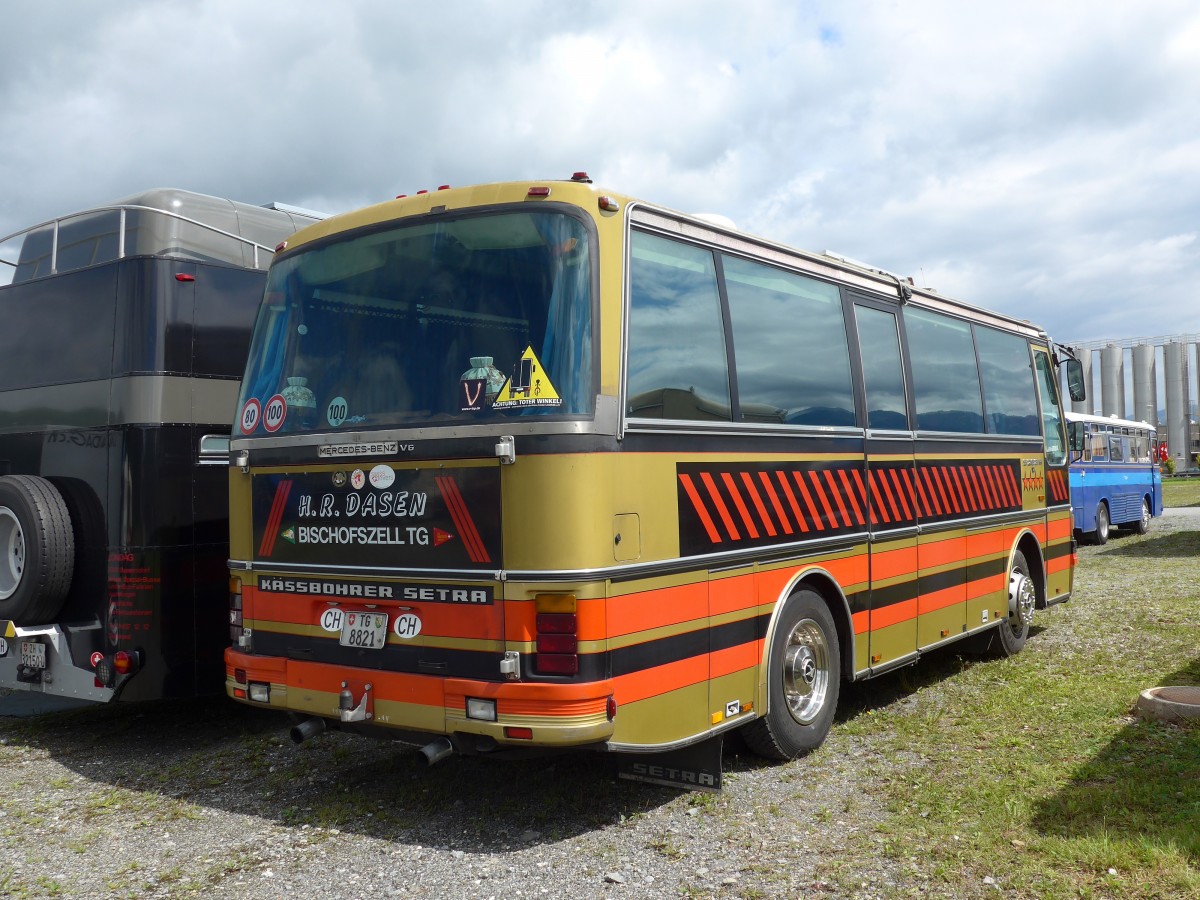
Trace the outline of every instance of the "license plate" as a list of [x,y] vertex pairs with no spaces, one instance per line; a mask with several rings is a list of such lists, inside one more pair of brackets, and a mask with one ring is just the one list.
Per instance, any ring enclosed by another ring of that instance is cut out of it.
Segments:
[[20,650],[21,666],[44,670],[46,666],[46,646],[38,641],[21,641]]
[[387,641],[388,623],[388,615],[384,613],[346,612],[338,642],[342,645],[362,649],[378,649],[384,647]]

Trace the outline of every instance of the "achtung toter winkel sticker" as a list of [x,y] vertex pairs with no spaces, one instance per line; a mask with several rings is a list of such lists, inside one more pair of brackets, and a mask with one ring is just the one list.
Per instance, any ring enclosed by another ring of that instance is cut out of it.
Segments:
[[496,397],[492,405],[494,409],[506,409],[511,408],[561,406],[562,400],[542,366],[531,346],[527,346],[517,363],[513,374],[505,383]]

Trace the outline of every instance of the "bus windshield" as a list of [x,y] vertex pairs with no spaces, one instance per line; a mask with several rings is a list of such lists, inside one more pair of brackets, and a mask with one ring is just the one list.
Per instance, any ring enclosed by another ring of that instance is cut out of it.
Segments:
[[546,208],[457,216],[356,231],[339,239],[312,245],[277,261],[270,272],[243,385],[238,426],[242,434],[299,433],[470,424],[518,416],[588,417],[594,405],[590,232],[581,217]]

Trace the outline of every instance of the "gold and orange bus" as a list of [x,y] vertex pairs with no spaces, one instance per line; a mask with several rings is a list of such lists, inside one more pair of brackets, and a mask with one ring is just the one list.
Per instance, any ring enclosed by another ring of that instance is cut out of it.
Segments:
[[842,682],[874,677],[957,641],[1003,656],[1021,651],[1035,610],[1069,598],[1075,561],[1056,347],[1039,328],[914,287],[909,281],[835,255],[806,253],[599,188],[581,172],[569,180],[497,184],[424,192],[323,221],[278,247],[255,330],[231,442],[231,648],[226,652],[227,693],[240,702],[294,712],[297,741],[330,726],[378,732],[420,746],[431,763],[447,754],[583,747],[627,754],[634,777],[706,785],[719,778],[719,759],[678,767],[649,762],[740,728],[751,748],[769,758],[790,759],[818,746],[830,729]]

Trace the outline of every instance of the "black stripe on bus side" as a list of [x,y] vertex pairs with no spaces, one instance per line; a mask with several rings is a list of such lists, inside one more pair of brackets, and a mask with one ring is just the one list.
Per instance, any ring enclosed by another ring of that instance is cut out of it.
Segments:
[[1043,550],[1043,554],[1044,558],[1047,563],[1051,560],[1060,558],[1070,556],[1073,551],[1072,543],[1068,540],[1063,542],[1046,546]]
[[610,651],[611,677],[618,677],[745,644],[763,638],[771,618],[770,612],[753,617],[641,643]]

